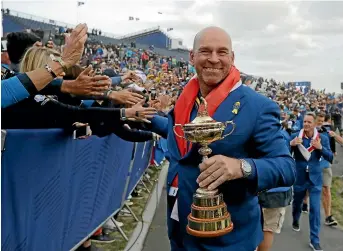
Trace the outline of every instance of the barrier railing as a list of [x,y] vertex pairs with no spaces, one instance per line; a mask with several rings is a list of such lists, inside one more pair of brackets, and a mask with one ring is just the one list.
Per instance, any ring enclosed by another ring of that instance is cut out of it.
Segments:
[[95,136],[82,140],[74,140],[60,129],[50,129],[48,130],[8,130],[2,153],[2,172],[1,179],[2,213],[1,250],[71,250],[84,241],[106,221],[120,210],[125,201],[141,178],[149,164],[153,142],[137,143],[127,142],[114,135],[101,138]]

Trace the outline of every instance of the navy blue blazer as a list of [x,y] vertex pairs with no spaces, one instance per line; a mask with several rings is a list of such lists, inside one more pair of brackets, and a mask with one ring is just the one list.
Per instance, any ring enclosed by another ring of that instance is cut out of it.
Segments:
[[[219,189],[223,194],[234,225],[234,231],[224,236],[216,238],[202,239],[191,236],[186,233],[187,218],[192,202],[192,197],[198,187],[196,180],[200,173],[198,166],[201,162],[201,158],[198,153],[199,146],[194,144],[190,151],[183,157],[180,155],[173,130],[174,120],[174,112],[170,112],[167,118],[157,116],[152,119],[152,130],[167,139],[169,154],[168,158],[170,162],[167,179],[168,190],[177,172],[179,176],[178,204],[179,224],[170,219],[171,208],[168,208],[168,230],[169,238],[173,241],[173,234],[176,226],[185,250],[212,250],[241,251],[254,250],[263,239],[261,219],[261,212],[258,202],[257,193],[276,187],[287,187],[292,186],[295,180],[295,164],[281,134],[280,111],[276,103],[254,91],[250,88],[242,85],[231,93],[220,105],[213,116],[216,121],[223,122],[233,120],[236,125],[236,129],[230,136],[209,145],[213,151],[211,155],[223,155],[234,158],[241,158],[246,160],[253,166],[253,175],[248,179],[239,179],[226,182]],[[241,102],[237,115],[232,112],[235,102]],[[197,109],[193,108],[191,119],[195,118]],[[230,132],[232,128],[228,127],[223,134]]]
[[[332,163],[333,159],[333,154],[330,148],[329,140],[327,136],[319,133],[321,141],[322,150],[314,150],[311,154],[309,161],[305,159],[299,150],[297,146],[291,148],[294,155],[293,154],[296,164],[296,170],[297,176],[296,181],[294,185],[294,190],[300,190],[304,187],[307,177],[306,170],[308,165],[309,178],[311,182],[320,189],[322,186],[322,174],[323,168],[320,164],[320,159],[323,158],[331,163]],[[311,139],[303,138],[303,144],[307,149],[310,145]],[[298,136],[298,132],[291,135],[291,140]]]

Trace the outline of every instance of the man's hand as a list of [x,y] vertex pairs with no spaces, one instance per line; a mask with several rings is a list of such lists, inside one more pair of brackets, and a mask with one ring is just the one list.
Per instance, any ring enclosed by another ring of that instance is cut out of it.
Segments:
[[[84,123],[76,122],[72,125],[77,129],[83,127],[88,127],[89,125],[88,123]],[[89,132],[88,130],[87,135],[80,136],[76,139],[85,139],[91,136],[92,134],[92,132],[90,128],[89,127]]]
[[333,131],[329,131],[328,133],[330,136],[331,137],[336,137],[336,133]]
[[243,173],[241,167],[241,161],[237,159],[230,158],[222,155],[216,155],[206,160],[202,163],[199,166],[201,173],[198,178],[197,182],[201,188],[209,186],[208,187],[209,190],[213,190],[215,189],[226,181],[238,179],[243,177]]
[[150,100],[149,102],[149,106],[154,108],[158,111],[162,111],[161,104],[161,102],[160,101],[156,99],[157,100]]
[[156,113],[156,111],[154,108],[148,107],[143,107],[145,100],[142,100],[142,101],[136,104],[130,108],[127,108],[125,111],[126,116],[130,121],[139,122],[151,123],[148,119],[153,117]]
[[321,150],[322,148],[321,142],[320,138],[318,139],[316,139],[311,141],[311,145],[315,147],[316,149]]
[[142,101],[144,98],[142,95],[132,92],[126,90],[122,90],[122,91],[112,91],[108,98],[113,101],[117,103],[117,104],[134,105]]
[[67,81],[65,80],[63,81],[61,90],[62,92],[80,96],[104,97],[104,93],[111,85],[111,81],[110,77],[98,75],[100,76],[92,76],[91,72],[93,67],[89,66],[78,76],[76,80]]
[[137,75],[136,74],[136,73],[132,71],[129,71],[125,73],[121,78],[124,83],[125,81],[130,80],[132,82],[139,82],[141,80],[139,76]]
[[303,142],[301,138],[297,137],[295,137],[290,143],[291,146],[296,146],[302,144],[302,142]]
[[65,64],[67,68],[69,68],[74,65],[78,63],[80,60],[84,50],[84,45],[87,39],[87,34],[88,28],[86,24],[80,24],[75,27],[70,35],[71,36],[67,35],[65,37],[65,45],[63,49],[62,55],[61,57]]

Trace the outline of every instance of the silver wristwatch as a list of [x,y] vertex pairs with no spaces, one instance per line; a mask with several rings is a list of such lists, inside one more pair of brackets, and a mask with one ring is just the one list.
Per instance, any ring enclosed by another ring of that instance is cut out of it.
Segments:
[[126,121],[127,119],[126,115],[125,114],[125,108],[121,108],[120,111],[120,117],[121,121]]
[[244,159],[240,159],[241,165],[241,169],[243,174],[243,178],[246,178],[250,176],[252,172],[252,168],[250,164],[245,160]]

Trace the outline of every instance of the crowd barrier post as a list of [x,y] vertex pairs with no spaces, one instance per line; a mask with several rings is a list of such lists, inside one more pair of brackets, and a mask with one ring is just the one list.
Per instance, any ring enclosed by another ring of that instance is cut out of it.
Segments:
[[134,144],[132,156],[130,163],[129,170],[128,174],[126,178],[126,182],[124,190],[122,197],[122,208],[124,205],[126,200],[126,196],[130,180],[131,173],[132,171],[135,158],[137,147],[137,142],[134,143]]

